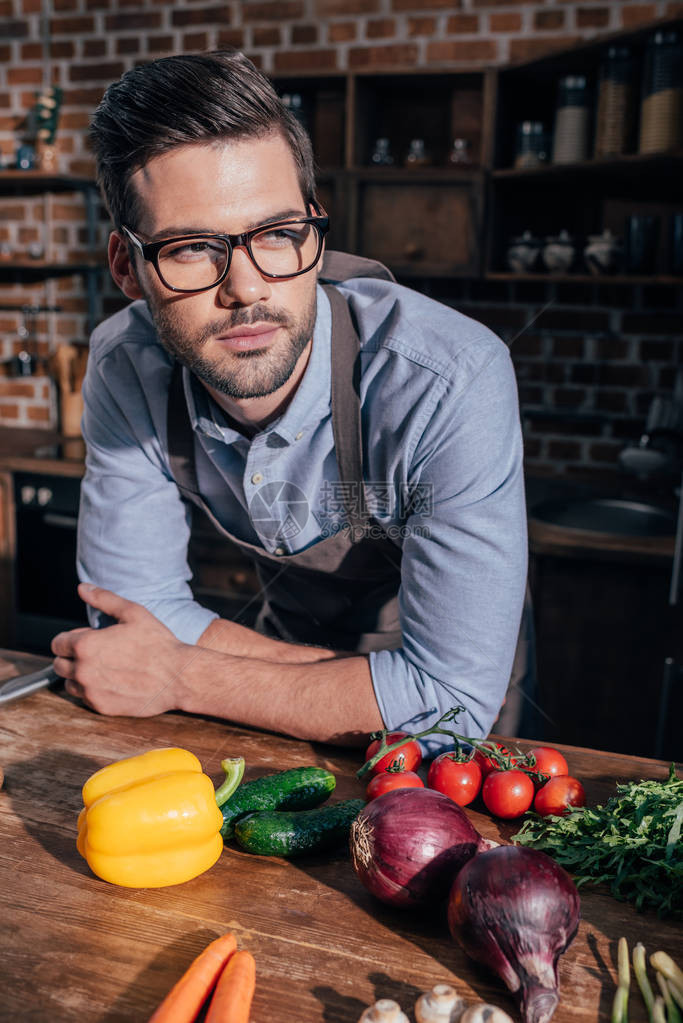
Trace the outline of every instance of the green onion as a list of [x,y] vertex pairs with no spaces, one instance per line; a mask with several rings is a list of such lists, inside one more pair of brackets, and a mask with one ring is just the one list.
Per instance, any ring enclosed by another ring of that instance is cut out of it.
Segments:
[[666,1016],[664,1009],[664,999],[659,995],[654,1002],[651,1017],[652,1023],[667,1023]]
[[634,947],[632,957],[635,976],[648,1011],[650,1023],[656,1023],[654,1016],[654,1010],[655,998],[647,975],[644,945],[640,942]]
[[666,980],[660,972],[656,972],[656,978],[666,1005],[667,1013],[667,1023],[683,1023],[683,1018],[674,1000]]
[[628,1023],[628,1004],[630,984],[630,971],[627,942],[625,937],[620,937],[618,944],[618,984],[615,994],[612,1009],[612,1023]]
[[650,962],[653,967],[662,974],[668,980],[672,980],[679,988],[683,988],[683,973],[672,958],[666,952],[658,951],[650,956]]

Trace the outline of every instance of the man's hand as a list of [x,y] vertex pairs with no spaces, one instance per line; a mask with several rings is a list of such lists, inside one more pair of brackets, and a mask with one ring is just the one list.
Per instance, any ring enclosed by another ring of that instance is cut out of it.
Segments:
[[84,602],[118,620],[116,624],[101,630],[81,628],[59,634],[52,640],[51,649],[55,656],[54,669],[64,679],[67,692],[82,699],[87,705],[102,714],[142,717],[156,715],[177,707],[176,691],[180,673],[194,655],[194,648],[182,643],[153,615],[143,607],[109,591],[86,583],[79,585],[78,592]]

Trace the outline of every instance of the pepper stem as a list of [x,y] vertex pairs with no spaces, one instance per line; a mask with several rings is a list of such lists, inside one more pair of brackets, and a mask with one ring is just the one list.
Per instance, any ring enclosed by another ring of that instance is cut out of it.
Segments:
[[215,790],[215,798],[219,809],[228,800],[238,787],[242,779],[245,768],[245,761],[243,757],[238,757],[234,758],[227,758],[221,761],[221,766],[225,773],[225,778],[221,785]]

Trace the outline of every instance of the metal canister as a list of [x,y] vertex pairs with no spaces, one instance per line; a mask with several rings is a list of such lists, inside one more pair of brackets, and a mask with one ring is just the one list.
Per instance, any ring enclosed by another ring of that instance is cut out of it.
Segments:
[[600,65],[594,154],[596,158],[632,152],[635,142],[635,133],[637,104],[636,63],[629,47],[622,45],[613,45],[608,48]]
[[650,38],[646,49],[642,88],[641,115],[639,149],[640,153],[651,153],[667,151],[680,147],[683,141],[683,48],[680,32],[667,30],[654,33]]

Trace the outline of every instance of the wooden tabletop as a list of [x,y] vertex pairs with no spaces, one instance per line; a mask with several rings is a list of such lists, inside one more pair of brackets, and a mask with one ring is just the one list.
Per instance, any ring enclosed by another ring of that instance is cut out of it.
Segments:
[[[0,1019],[20,1023],[37,1020],[124,1023],[144,1022],[191,961],[210,940],[229,929],[256,957],[258,978],[251,1023],[355,1023],[364,1008],[382,996],[396,999],[410,1016],[417,994],[439,982],[452,983],[466,999],[495,1002],[519,1020],[514,1004],[501,983],[472,963],[450,939],[443,915],[394,910],[375,901],[358,882],[345,851],[288,861],[248,855],[229,844],[212,870],[185,884],[164,889],[137,890],[114,886],[96,878],[76,850],[76,819],[81,806],[81,785],[91,773],[110,762],[154,748],[177,745],[194,751],[216,784],[221,778],[220,759],[241,754],[247,761],[247,778],[294,766],[314,764],[333,770],[338,780],[334,799],[363,796],[363,785],[354,778],[362,755],[234,727],[216,720],[172,713],[149,719],[104,718],[89,711],[60,691],[43,691],[0,708],[0,765],[6,773],[0,804]],[[608,1021],[615,983],[616,944],[620,935],[645,944],[648,953],[662,948],[683,964],[683,936],[679,926],[615,901],[606,891],[581,890],[582,920],[577,938],[561,961],[561,999],[553,1023]],[[617,780],[667,776],[667,765],[658,762],[563,747],[573,773],[583,779],[590,804],[607,800]],[[44,660],[0,651],[0,681],[43,665]],[[473,823],[485,836],[505,841],[517,828],[468,809]],[[647,1017],[638,992],[631,991],[630,1023],[645,1023]]]

